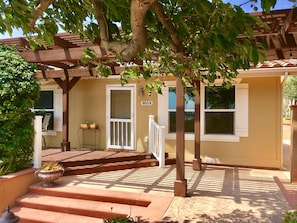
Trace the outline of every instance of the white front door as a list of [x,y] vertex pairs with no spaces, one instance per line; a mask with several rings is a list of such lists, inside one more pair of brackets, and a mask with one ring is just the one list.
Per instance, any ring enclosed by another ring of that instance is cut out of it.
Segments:
[[107,114],[106,136],[107,148],[132,150],[135,149],[134,143],[135,139],[134,135],[135,131],[134,126],[135,126],[134,121],[134,86],[124,86],[126,87],[111,85],[107,87],[107,110],[106,114]]

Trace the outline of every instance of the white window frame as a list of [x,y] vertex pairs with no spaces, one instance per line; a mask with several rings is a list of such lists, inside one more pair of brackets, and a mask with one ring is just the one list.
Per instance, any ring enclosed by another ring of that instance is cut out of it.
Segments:
[[[42,133],[45,135],[50,135],[54,136],[57,135],[57,132],[61,132],[62,130],[63,117],[62,116],[62,89],[57,86],[47,86],[45,87],[41,87],[40,91],[53,91],[53,97],[54,102],[53,109],[45,109],[45,111],[53,111],[54,113],[54,129],[52,130],[47,130],[49,131]],[[39,109],[33,109],[33,112],[41,110]]]
[[[200,94],[201,102],[201,130],[201,141],[209,141],[232,142],[239,142],[241,137],[248,137],[248,83],[238,83],[241,81],[235,80],[235,113],[234,128],[235,132],[234,135],[226,135],[206,134],[204,133],[205,111],[204,107],[205,103],[205,94],[204,89],[205,85],[201,83],[201,90]],[[162,95],[158,94],[158,123],[166,127],[166,133],[165,138],[171,140],[176,140],[176,133],[169,133],[168,101],[169,93],[169,87],[176,87],[176,81],[165,81],[165,87],[162,88]],[[194,133],[185,133],[185,140],[194,140]]]
[[[235,84],[235,109],[228,109],[228,111],[234,112],[234,135],[220,134],[205,134],[205,112],[209,111],[205,107],[205,85],[201,84],[200,93],[201,91],[201,124],[200,128],[201,132],[201,141],[209,141],[232,142],[239,142],[241,137],[248,137],[248,84],[244,83],[245,84]],[[215,111],[221,111],[219,108]],[[227,110],[222,109],[223,112]]]
[[[172,140],[176,139],[176,133],[169,133],[169,111],[168,107],[169,87],[176,87],[176,82],[174,81],[165,81],[165,87],[162,88],[162,95],[159,94],[158,97],[158,121],[159,125],[162,125],[166,127],[166,131],[165,138],[168,139]],[[194,140],[194,133],[190,133],[189,132],[185,133],[185,140]],[[184,110],[187,111],[189,110]]]

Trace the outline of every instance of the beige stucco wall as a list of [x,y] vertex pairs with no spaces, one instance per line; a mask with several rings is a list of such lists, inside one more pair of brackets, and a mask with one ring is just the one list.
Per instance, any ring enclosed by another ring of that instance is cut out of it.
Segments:
[[[281,168],[281,86],[279,77],[259,77],[257,78],[243,78],[241,83],[248,83],[249,87],[249,130],[248,137],[241,137],[239,142],[210,142],[202,141],[201,146],[201,155],[204,160],[223,164],[251,166]],[[82,79],[74,86],[70,92],[70,132],[69,137],[72,148],[79,148],[78,134],[79,124],[86,120],[93,121],[99,124],[100,128],[100,149],[106,149],[106,86],[110,84],[119,84],[118,79]],[[136,109],[136,149],[140,152],[147,151],[147,144],[144,139],[148,134],[148,115],[153,114],[158,118],[157,113],[158,95],[154,92],[150,95],[145,91],[143,96],[139,91],[143,84],[142,80],[130,83],[135,85]],[[185,141],[186,161],[190,162],[193,160],[194,148],[194,141]],[[175,157],[175,140],[166,140],[166,152],[168,152],[170,157]],[[60,146],[61,140],[61,132],[55,137],[51,136],[47,137],[49,146]],[[141,106],[141,100],[149,100],[153,102],[153,106]]]
[[[249,87],[249,130],[248,137],[241,137],[239,142],[219,142],[201,141],[201,157],[204,161],[214,163],[236,165],[262,167],[281,168],[281,101],[281,92],[280,77],[270,77],[268,78],[262,77],[260,78],[246,78],[241,81],[241,83],[248,83]],[[191,162],[194,156],[194,141],[185,141],[185,157],[186,161]],[[175,157],[175,141],[169,139],[166,143],[166,149],[171,157]]]
[[[107,85],[119,85],[118,79],[103,79],[95,78],[93,79],[85,79],[81,80],[71,89],[69,99],[69,140],[71,143],[71,147],[75,149],[80,147],[79,140],[80,136],[80,143],[82,140],[81,129],[78,133],[80,123],[82,123],[86,120],[99,124],[100,132],[99,149],[106,149],[106,89]],[[148,147],[145,139],[148,135],[148,116],[157,113],[157,95],[154,91],[149,94],[148,90],[141,93],[140,89],[144,86],[143,81],[132,82],[131,83],[135,88],[135,108],[136,120],[135,124],[136,134],[136,149],[140,152],[147,151]],[[50,147],[59,147],[62,140],[62,133],[58,131],[56,136],[46,136],[47,144]],[[94,140],[94,136],[93,132],[88,132],[90,138],[85,137],[85,142],[88,141],[93,144]],[[153,106],[142,106],[140,102],[146,100],[153,101]]]

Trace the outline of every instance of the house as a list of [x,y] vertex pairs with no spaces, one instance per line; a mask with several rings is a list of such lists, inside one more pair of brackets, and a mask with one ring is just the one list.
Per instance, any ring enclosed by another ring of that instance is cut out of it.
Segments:
[[[164,79],[164,87],[162,95],[152,92],[143,91],[144,80],[132,81],[125,86],[121,86],[117,75],[106,78],[96,76],[91,68],[80,67],[76,63],[84,48],[91,47],[103,56],[101,49],[87,41],[83,42],[66,33],[55,36],[57,40],[55,47],[29,52],[23,46],[25,41],[20,38],[0,41],[3,43],[16,44],[21,53],[27,60],[38,64],[40,69],[37,75],[41,80],[41,103],[35,107],[35,111],[44,110],[53,115],[46,136],[47,146],[52,147],[61,147],[65,150],[85,147],[103,150],[108,149],[114,149],[143,152],[148,151],[148,141],[149,115],[154,115],[156,122],[161,125],[165,126],[165,150],[170,157],[176,157],[175,114],[176,82],[174,77],[168,77]],[[200,154],[203,162],[220,164],[272,168],[282,168],[282,89],[287,75],[296,75],[297,68],[296,51],[297,46],[295,41],[296,25],[291,15],[296,13],[296,9],[275,11],[270,15],[254,14],[276,24],[269,32],[265,32],[259,28],[254,29],[258,41],[266,43],[268,47],[267,54],[268,61],[247,71],[240,71],[231,89],[222,89],[218,80],[215,89],[211,89],[205,85],[201,84],[200,105]],[[185,118],[185,162],[192,162],[195,155],[194,119],[195,113],[195,96],[186,93]],[[82,129],[79,125],[86,121],[98,124],[99,128]],[[112,68],[114,74],[117,74],[124,68],[119,65]]]
[[[240,72],[231,89],[227,90],[218,87],[218,93],[227,94],[229,98],[212,99],[207,87],[201,85],[201,157],[203,162],[233,165],[276,168],[282,168],[282,79],[286,74],[286,69],[274,70],[268,67],[266,72],[258,69]],[[170,157],[175,157],[176,144],[175,139],[175,82],[173,78],[164,81],[165,85],[162,95],[152,92],[143,91],[144,80],[136,81],[122,87],[119,82],[118,78],[82,78],[71,90],[69,96],[69,139],[72,148],[81,148],[82,144],[91,144],[85,147],[100,149],[112,149],[135,150],[141,152],[148,151],[148,115],[154,115],[157,123],[166,127],[165,144],[166,151]],[[53,103],[45,110],[53,113],[54,122],[47,133],[46,139],[49,147],[59,147],[62,140],[62,90],[53,80],[42,81],[42,96]],[[194,131],[193,127],[194,117],[194,98],[189,98],[186,108],[185,157],[186,162],[192,162],[194,155]],[[86,120],[99,124],[99,129],[80,129],[80,124]],[[220,100],[220,106],[213,105],[211,100]],[[296,73],[297,69],[290,68],[290,74]]]

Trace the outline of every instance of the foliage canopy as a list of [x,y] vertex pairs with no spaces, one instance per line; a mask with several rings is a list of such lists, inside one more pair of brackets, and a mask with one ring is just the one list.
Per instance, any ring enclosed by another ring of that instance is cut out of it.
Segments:
[[[155,79],[154,83],[149,83],[146,87],[159,89],[162,85],[162,76],[170,73],[182,77],[184,83],[196,79],[212,81],[219,77],[228,80],[235,77],[239,68],[248,69],[251,62],[255,64],[264,60],[264,53],[265,47],[256,42],[253,35],[253,25],[267,26],[259,20],[246,14],[240,5],[232,5],[221,0],[191,0],[185,1],[173,0],[50,0],[0,0],[2,11],[0,18],[0,32],[12,32],[13,28],[23,29],[24,34],[28,36],[37,34],[38,38],[34,40],[35,44],[53,44],[53,37],[60,29],[75,34],[80,34],[81,38],[87,37],[107,50],[114,51],[117,55],[117,61],[126,62],[137,60],[144,61],[144,69],[134,68],[124,71],[121,76],[122,83],[126,83],[129,78],[138,78],[141,74],[146,80],[150,79],[158,74],[159,78]],[[251,0],[244,3],[260,1],[262,9],[269,12],[271,8],[276,4],[276,0]],[[107,66],[110,61],[99,61],[98,71],[100,75],[109,76],[110,70]],[[95,55],[91,56],[89,51],[88,58],[92,60],[98,60]]]
[[296,102],[297,98],[297,76],[290,76],[284,87],[284,94],[285,98],[290,100],[291,101],[295,100]]
[[2,45],[0,45],[0,127],[0,158],[3,162],[3,166],[0,169],[0,175],[5,173],[14,172],[30,165],[32,160],[34,131],[32,126],[32,122],[34,115],[30,110],[32,107],[34,100],[38,99],[39,95],[39,85],[35,77],[36,68],[35,65],[30,64],[21,57],[16,50]]

